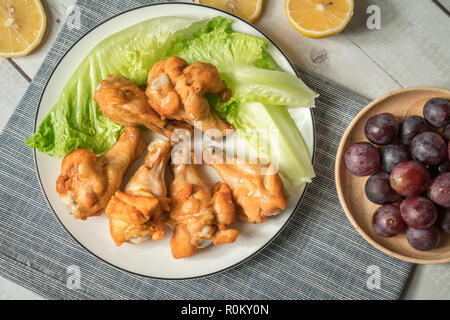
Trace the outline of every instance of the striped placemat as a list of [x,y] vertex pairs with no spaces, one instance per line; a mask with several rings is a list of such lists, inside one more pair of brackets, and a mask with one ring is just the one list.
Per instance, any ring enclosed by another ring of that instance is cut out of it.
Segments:
[[[337,198],[333,176],[335,156],[339,141],[347,125],[368,100],[335,84],[303,70],[298,70],[303,80],[320,95],[314,111],[316,130],[316,145],[315,168],[317,176],[308,187],[302,203],[290,222],[271,244],[253,258],[225,272],[201,278],[186,280],[157,280],[138,276],[116,269],[87,252],[67,233],[59,223],[44,199],[38,183],[32,152],[22,141],[32,135],[34,119],[40,96],[47,80],[58,61],[77,39],[103,21],[121,12],[137,7],[163,1],[108,1],[77,1],[82,21],[80,30],[64,27],[0,137],[0,275],[49,298],[74,299],[119,299],[124,298],[145,299],[399,299],[413,265],[392,258],[375,249],[362,239],[347,220]],[[74,286],[70,277],[75,271],[81,274],[80,286]],[[379,277],[379,282],[373,277]]]

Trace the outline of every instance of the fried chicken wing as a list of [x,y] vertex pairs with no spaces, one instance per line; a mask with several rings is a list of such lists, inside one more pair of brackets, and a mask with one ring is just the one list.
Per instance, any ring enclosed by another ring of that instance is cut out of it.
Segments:
[[231,243],[235,241],[238,235],[238,231],[235,229],[228,229],[228,225],[234,222],[235,218],[235,206],[233,202],[232,196],[232,192],[229,186],[226,183],[218,182],[213,186],[213,192],[212,207],[215,214],[215,224],[218,229],[215,233],[213,239],[213,244],[216,245],[220,244]]
[[205,162],[216,169],[219,174],[230,187],[232,189],[233,199],[237,205],[238,219],[253,223],[261,223],[266,221],[269,216],[278,214],[286,208],[286,197],[283,191],[283,185],[281,179],[272,164],[263,165],[259,160],[256,164],[251,164],[244,160],[236,158],[230,159],[226,159],[214,149],[210,149],[202,154]]
[[189,65],[182,58],[174,57],[167,60],[160,61],[153,66],[149,73],[147,87],[145,92],[150,106],[164,118],[167,118],[177,120],[185,120],[186,118],[181,99],[174,86],[177,82],[179,78],[183,76],[183,70]]
[[143,147],[141,132],[137,127],[127,127],[115,145],[108,151],[99,157],[91,150],[85,149],[78,149],[73,151],[64,157],[61,168],[61,173],[57,179],[56,184],[56,188],[61,197],[64,204],[75,218],[84,220],[89,217],[102,214],[107,204],[111,197],[119,188],[124,174],[128,167],[138,158],[142,151]]
[[149,73],[148,82],[146,93],[148,101],[152,108],[164,118],[179,120],[184,120],[189,122],[203,131],[211,129],[217,129],[224,137],[228,132],[226,131],[234,127],[220,118],[211,108],[204,94],[220,94],[223,101],[227,101],[231,96],[231,92],[220,77],[219,73],[214,65],[200,62],[196,62],[189,66],[186,61],[178,57],[173,57],[159,62],[153,66]]
[[93,94],[93,98],[99,105],[102,112],[112,121],[124,126],[134,126],[143,125],[150,129],[171,139],[173,132],[177,129],[187,130],[192,136],[193,132],[193,125],[184,122],[173,120],[166,121],[157,113],[148,104],[144,89],[139,88],[134,82],[125,77],[109,75],[106,79],[102,80]]
[[110,221],[110,232],[115,243],[119,246],[124,242],[129,242],[135,244],[140,243],[150,238],[154,241],[161,240],[164,236],[164,226],[169,208],[169,198],[167,198],[167,188],[165,182],[164,175],[167,164],[170,157],[170,143],[166,140],[156,139],[148,146],[148,150],[144,160],[144,164],[137,170],[125,187],[123,192],[117,191],[108,204],[106,208],[106,213]]
[[93,98],[99,105],[102,112],[111,120],[123,126],[136,126],[141,124],[154,131],[161,132],[166,123],[147,103],[145,93],[132,81],[125,77],[109,75],[106,79],[102,80],[93,94]]
[[177,259],[192,256],[196,251],[196,249],[212,242],[215,245],[234,242],[238,235],[238,231],[234,229],[228,229],[228,225],[234,221],[235,212],[230,189],[226,184],[222,183],[217,184],[214,188],[214,192],[207,185],[201,177],[198,172],[195,164],[187,164],[174,161],[173,166],[174,179],[170,186],[171,207],[170,216],[174,223],[174,232],[171,239],[172,256]]

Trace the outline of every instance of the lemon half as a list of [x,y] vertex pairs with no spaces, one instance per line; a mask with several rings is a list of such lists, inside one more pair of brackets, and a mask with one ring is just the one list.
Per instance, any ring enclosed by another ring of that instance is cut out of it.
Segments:
[[46,27],[46,16],[42,5],[39,0],[4,0],[0,2],[0,57],[10,58],[24,56],[28,54],[39,45],[42,40]]
[[261,13],[262,8],[263,4],[263,0],[244,0],[246,1],[238,0],[194,0],[195,4],[196,3],[213,7],[229,12],[241,18],[250,22],[253,22],[257,20]]
[[289,21],[296,30],[307,37],[314,38],[325,38],[337,34],[343,30],[350,20],[353,14],[354,3],[353,0],[286,0],[285,5],[285,11]]

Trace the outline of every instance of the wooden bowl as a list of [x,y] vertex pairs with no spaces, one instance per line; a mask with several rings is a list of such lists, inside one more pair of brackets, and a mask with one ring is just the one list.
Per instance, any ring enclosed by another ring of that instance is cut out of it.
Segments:
[[413,115],[423,116],[423,106],[428,99],[438,97],[450,99],[450,91],[431,87],[412,87],[395,91],[385,95],[371,102],[353,119],[343,136],[338,149],[335,167],[335,178],[338,196],[345,213],[352,224],[362,237],[376,248],[389,255],[408,262],[423,264],[433,264],[450,262],[450,235],[440,232],[440,239],[437,247],[429,251],[420,251],[411,247],[407,241],[405,233],[389,238],[382,237],[375,232],[372,226],[372,214],[380,206],[369,201],[365,194],[364,188],[368,177],[358,177],[351,174],[347,169],[344,162],[344,153],[351,144],[361,141],[368,141],[364,134],[364,127],[367,120],[373,115],[387,112],[393,114],[398,121],[403,121],[406,116]]

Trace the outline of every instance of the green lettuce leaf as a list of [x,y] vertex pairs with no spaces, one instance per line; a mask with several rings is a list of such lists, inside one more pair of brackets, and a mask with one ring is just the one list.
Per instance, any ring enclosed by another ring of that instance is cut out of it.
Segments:
[[222,17],[216,17],[208,21],[206,26],[197,31],[192,37],[184,36],[178,38],[173,44],[169,50],[169,56],[178,56],[184,59],[190,64],[197,61],[212,63],[222,72],[230,67],[239,65],[256,67],[266,69],[276,70],[277,67],[273,60],[266,50],[267,40],[241,33],[233,32],[231,26],[232,20]]
[[291,117],[286,107],[277,108],[269,105],[254,102],[250,103],[240,103],[234,97],[225,103],[220,102],[220,98],[216,95],[212,95],[207,98],[218,114],[234,126],[240,136],[248,140],[251,145],[257,150],[259,156],[269,160],[277,167],[278,171],[294,185],[296,185],[306,182],[310,182],[315,175],[311,162],[311,157],[303,137]]
[[207,24],[206,20],[200,21],[189,18],[163,17],[142,22],[116,33],[100,42],[83,60],[64,88],[58,101],[40,124],[34,136],[25,140],[26,144],[52,156],[61,157],[73,150],[79,148],[88,148],[99,154],[105,152],[115,143],[123,128],[106,118],[92,98],[92,94],[99,82],[109,74],[124,75],[139,84],[146,83],[149,70],[153,64],[167,56],[167,51],[174,40],[182,36],[189,36]]
[[301,79],[290,73],[273,70],[268,70],[254,67],[244,66],[240,66],[235,68],[230,68],[222,73],[222,77],[224,78],[231,89],[235,98],[242,102],[258,102],[270,105],[278,105],[298,107],[310,107],[314,105],[314,99],[318,96],[315,92],[305,85]]

